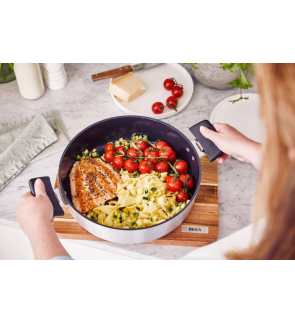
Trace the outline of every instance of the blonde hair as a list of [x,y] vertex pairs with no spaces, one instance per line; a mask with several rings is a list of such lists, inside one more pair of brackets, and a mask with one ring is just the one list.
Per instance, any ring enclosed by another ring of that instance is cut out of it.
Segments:
[[257,191],[254,215],[256,221],[264,215],[266,218],[266,226],[261,240],[257,243],[253,243],[250,248],[244,251],[237,252],[233,251],[226,256],[230,259],[295,259],[295,161],[290,159],[289,155],[290,149],[295,149],[295,64],[257,64],[257,79],[258,91],[261,97],[261,114],[266,129],[261,168]]

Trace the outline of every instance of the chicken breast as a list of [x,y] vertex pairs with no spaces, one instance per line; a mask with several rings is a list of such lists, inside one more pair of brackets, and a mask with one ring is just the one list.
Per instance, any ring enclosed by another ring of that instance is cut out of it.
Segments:
[[103,161],[99,158],[95,159],[86,159],[76,162],[73,167],[70,174],[70,182],[72,201],[77,210],[82,213],[86,213],[90,211],[95,207],[101,206],[107,201],[117,197],[117,183],[122,183],[121,177],[115,170],[113,166]]

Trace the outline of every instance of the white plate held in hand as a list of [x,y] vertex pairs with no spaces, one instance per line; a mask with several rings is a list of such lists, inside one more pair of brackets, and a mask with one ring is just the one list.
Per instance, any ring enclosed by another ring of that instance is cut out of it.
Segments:
[[[135,76],[143,83],[146,88],[145,92],[142,95],[128,103],[119,101],[112,95],[113,100],[118,107],[127,114],[132,115],[136,115],[149,117],[157,119],[162,119],[173,116],[184,109],[190,101],[192,96],[194,87],[192,78],[188,72],[180,65],[176,63],[164,63],[154,67],[134,72]],[[179,84],[183,84],[184,92],[178,103],[177,112],[172,109],[166,107],[163,112],[164,113],[158,115],[153,113],[151,107],[156,102],[161,102],[165,105],[168,97],[172,95],[171,92],[166,90],[163,85],[166,78],[175,78]]]

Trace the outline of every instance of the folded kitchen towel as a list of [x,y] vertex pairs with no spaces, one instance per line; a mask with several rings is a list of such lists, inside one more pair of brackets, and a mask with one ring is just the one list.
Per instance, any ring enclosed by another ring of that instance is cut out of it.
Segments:
[[69,141],[68,135],[64,125],[57,111],[49,111],[49,112],[30,117],[16,122],[0,125],[0,192],[7,185],[30,163],[55,153],[64,149]]

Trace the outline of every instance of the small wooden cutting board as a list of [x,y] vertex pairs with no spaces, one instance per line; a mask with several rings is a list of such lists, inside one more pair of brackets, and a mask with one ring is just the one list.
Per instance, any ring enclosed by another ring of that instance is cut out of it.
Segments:
[[[196,247],[203,246],[216,241],[219,229],[218,202],[218,190],[217,167],[217,162],[210,163],[207,157],[201,157],[202,173],[202,177],[200,187],[192,209],[189,215],[181,225],[165,236],[156,240],[145,243],[146,244],[174,245],[181,246],[189,246]],[[70,213],[67,207],[63,207],[65,214],[63,217],[56,217],[54,221],[53,226],[59,238],[64,239],[86,240],[97,241],[103,241],[103,240],[86,231],[73,217]],[[59,187],[58,177],[55,184],[55,188]]]

